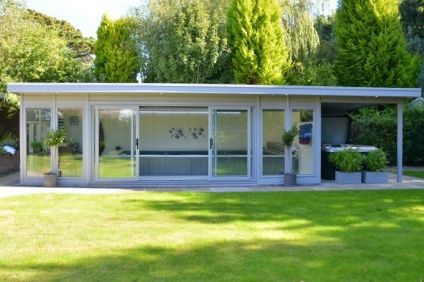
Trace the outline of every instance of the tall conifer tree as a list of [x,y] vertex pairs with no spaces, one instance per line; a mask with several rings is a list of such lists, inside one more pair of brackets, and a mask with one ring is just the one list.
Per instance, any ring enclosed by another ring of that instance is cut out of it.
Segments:
[[286,73],[290,66],[289,52],[284,39],[284,35],[282,27],[281,11],[275,0],[232,0],[228,14],[228,24],[229,42],[232,52],[232,62],[234,78],[237,83],[258,84],[281,84],[285,82],[284,74]]
[[404,87],[414,86],[419,68],[419,61],[417,57],[408,53],[406,47],[406,43],[399,18],[398,0],[342,0],[336,15],[336,24],[335,29],[338,52],[336,63],[336,76],[340,85],[351,86],[371,86]]
[[96,76],[99,81],[110,82],[137,82],[136,76],[139,69],[139,61],[135,41],[132,36],[132,33],[135,28],[135,23],[133,18],[123,18],[113,21],[106,15],[104,15],[97,32],[98,38],[95,45],[95,70]]

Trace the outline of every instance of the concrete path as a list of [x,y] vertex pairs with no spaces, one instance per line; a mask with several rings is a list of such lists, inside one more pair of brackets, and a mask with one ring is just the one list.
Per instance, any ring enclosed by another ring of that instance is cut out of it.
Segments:
[[310,185],[289,187],[279,186],[261,186],[239,187],[177,187],[155,188],[123,188],[118,186],[115,188],[103,188],[69,187],[49,188],[29,186],[19,186],[19,176],[17,173],[6,176],[0,177],[0,198],[15,196],[37,194],[55,193],[60,194],[72,194],[95,195],[102,194],[125,193],[136,191],[145,192],[175,192],[179,191],[186,192],[244,192],[293,191],[332,191],[355,190],[391,190],[414,189],[419,189],[424,190],[424,179],[405,176],[404,182],[400,183],[395,182],[396,175],[391,173],[389,183],[383,184],[372,184],[342,185],[338,184],[333,181],[325,181],[320,185]]

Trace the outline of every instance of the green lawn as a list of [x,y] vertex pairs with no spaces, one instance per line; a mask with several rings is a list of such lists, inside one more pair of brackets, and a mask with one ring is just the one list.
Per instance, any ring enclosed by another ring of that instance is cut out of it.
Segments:
[[404,170],[403,173],[404,175],[416,177],[420,178],[424,178],[424,171],[420,171],[408,170]]
[[38,195],[0,199],[0,281],[165,281],[424,281],[424,192],[417,190],[395,191],[294,192],[290,193],[135,193],[86,196],[70,195]]

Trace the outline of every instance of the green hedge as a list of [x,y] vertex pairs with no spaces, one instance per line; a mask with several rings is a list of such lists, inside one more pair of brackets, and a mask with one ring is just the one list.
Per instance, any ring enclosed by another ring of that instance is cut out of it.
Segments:
[[[362,109],[350,115],[352,119],[350,142],[356,144],[372,145],[380,148],[387,153],[387,158],[391,164],[396,164],[396,147],[397,119],[396,108],[391,106],[382,109],[374,108],[370,108]],[[404,119],[404,163],[408,165],[424,165],[424,108],[418,109],[411,109],[405,106]]]

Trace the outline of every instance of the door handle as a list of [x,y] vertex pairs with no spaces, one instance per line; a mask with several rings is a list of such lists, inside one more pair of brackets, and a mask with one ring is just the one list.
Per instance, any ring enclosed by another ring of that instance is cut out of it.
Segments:
[[139,147],[139,140],[140,139],[136,138],[136,148],[138,151]]
[[213,138],[210,138],[209,143],[210,151],[213,147],[214,143]]

